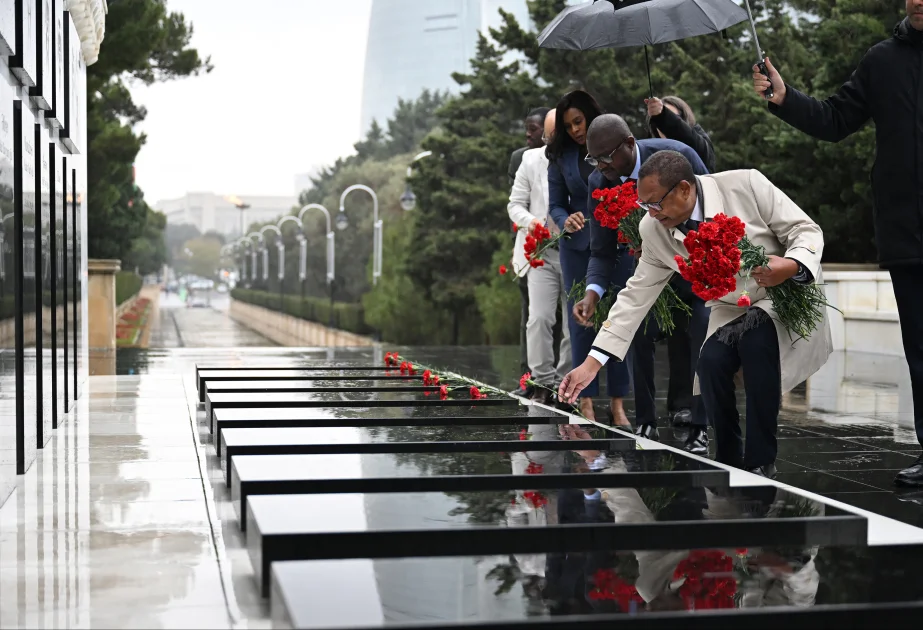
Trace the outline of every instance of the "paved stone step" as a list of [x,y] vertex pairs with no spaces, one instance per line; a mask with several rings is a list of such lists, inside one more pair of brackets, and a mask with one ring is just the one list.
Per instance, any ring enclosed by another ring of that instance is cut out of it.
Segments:
[[[363,407],[311,408],[307,407],[271,408],[221,408],[214,410],[215,442],[217,453],[221,455],[222,447],[221,434],[227,428],[314,427],[370,427],[402,425],[420,427],[450,427],[454,425],[512,425],[518,432],[527,427],[560,424],[564,416],[539,407],[522,405],[514,407],[508,406],[482,406],[463,408],[456,406],[377,407],[373,410]],[[614,437],[627,437],[616,433]]]
[[[736,555],[736,549],[751,548],[808,562],[816,545],[864,545],[867,539],[866,519],[772,486],[741,487],[732,489],[680,488],[614,488],[599,484],[600,498],[588,499],[580,483],[561,490],[540,489],[540,495],[521,492],[474,491],[438,493],[275,495],[249,497],[247,544],[259,584],[266,595],[271,563],[288,560],[325,560],[502,555],[519,559],[520,568],[531,561],[523,554],[546,554],[545,567],[555,567],[551,554],[563,554],[556,566],[567,565],[566,552],[597,552],[604,556],[616,551],[662,552],[678,548],[717,549]],[[676,564],[663,553],[652,553],[643,558],[645,579],[668,586]],[[594,554],[573,557],[578,575],[595,570]],[[409,574],[406,579],[416,579],[419,591],[425,591],[430,580],[423,574]],[[404,578],[383,576],[382,587]],[[306,581],[303,588],[316,588],[316,582]],[[685,551],[677,554],[676,563],[689,553]]]
[[426,398],[424,392],[406,391],[378,392],[350,390],[335,392],[289,392],[212,394],[207,396],[205,405],[206,421],[214,434],[214,410],[224,408],[312,407],[329,409],[339,407],[373,408],[414,406],[425,407],[520,407],[520,401],[512,397],[492,398],[473,400],[467,398],[450,398],[442,401],[437,396]]
[[660,450],[607,453],[597,450],[574,451],[538,451],[510,453],[395,453],[320,455],[251,455],[234,457],[231,466],[231,497],[243,529],[247,524],[247,497],[260,494],[279,494],[425,492],[502,491],[537,487],[556,489],[578,487],[700,487],[705,486],[726,487],[729,482],[729,471],[693,458]]
[[404,382],[408,384],[420,383],[423,375],[401,375],[395,371],[384,373],[379,370],[321,370],[299,369],[277,369],[263,370],[259,369],[249,370],[203,370],[199,371],[196,384],[200,402],[204,403],[206,390],[208,383],[223,382],[263,380],[284,381],[308,380],[327,381],[354,380],[358,378],[362,380],[370,380],[393,381],[397,383]]
[[[230,487],[230,464],[236,456],[255,455],[367,453],[486,452],[510,452],[572,450],[576,445],[572,439],[561,439],[573,428],[553,425],[537,425],[530,431],[513,426],[471,426],[435,427],[391,426],[369,428],[355,427],[244,428],[219,430],[220,462],[228,487]],[[635,449],[636,441],[627,437],[617,438],[601,429],[593,427],[593,434],[588,434],[579,443],[580,449],[594,449],[608,451],[626,451]]]

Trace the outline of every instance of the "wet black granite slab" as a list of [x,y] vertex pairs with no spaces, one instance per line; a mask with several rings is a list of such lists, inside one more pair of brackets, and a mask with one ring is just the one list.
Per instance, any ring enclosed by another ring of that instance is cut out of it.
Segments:
[[554,489],[605,486],[614,487],[681,487],[728,486],[729,474],[726,470],[687,456],[660,450],[606,453],[600,450],[582,449],[578,451],[480,452],[458,453],[395,453],[316,455],[255,455],[234,457],[231,467],[231,497],[239,516],[242,529],[245,525],[248,496],[267,494],[280,495],[346,493],[445,492],[504,491],[540,487]]
[[[422,406],[380,407],[373,410],[363,407],[307,408],[243,408],[217,409],[213,412],[216,435],[220,438],[220,433],[226,428],[315,427],[369,427],[399,425],[415,426],[444,427],[455,425],[513,425],[520,429],[528,425],[561,424],[563,416],[539,407],[521,405],[514,407],[507,405],[499,407],[485,405],[464,408],[444,406]],[[220,439],[215,439],[215,445],[220,456],[222,446]],[[627,437],[620,434],[613,437]]]
[[[293,495],[266,495],[249,497],[247,547],[263,591],[268,587],[268,568],[273,561],[367,559],[438,556],[519,555],[601,552],[604,557],[618,551],[675,549],[678,543],[696,549],[770,547],[798,548],[794,556],[803,558],[803,548],[819,545],[866,545],[867,523],[865,518],[772,486],[711,489],[697,487],[675,488],[614,488],[600,483],[598,488],[572,487],[556,491],[541,488],[540,479],[532,479],[541,491],[421,493]],[[582,572],[587,558],[571,559],[571,571]],[[674,564],[665,569],[667,579],[672,575]]]
[[416,427],[412,426],[358,427],[241,428],[220,430],[217,443],[222,471],[230,488],[230,462],[238,455],[375,453],[519,452],[536,451],[571,450],[575,448],[611,451],[635,450],[636,441],[626,437],[618,437],[602,429],[590,426],[589,430],[571,425],[538,425],[528,428],[509,425],[491,426],[471,426],[457,425],[446,427]]
[[516,399],[509,397],[474,400],[467,398],[451,398],[441,401],[438,396],[425,397],[423,392],[383,391],[372,392],[347,389],[346,391],[328,392],[295,392],[211,394],[207,396],[205,406],[206,420],[212,432],[214,432],[214,410],[224,408],[308,408],[312,407],[319,408],[350,407],[365,408],[417,406],[422,407],[518,407],[521,403]]
[[397,379],[387,380],[369,380],[355,378],[311,380],[256,380],[221,382],[206,382],[206,401],[210,394],[233,393],[292,392],[353,392],[357,391],[372,392],[423,392],[438,393],[440,387],[428,385],[424,386],[421,381],[405,381]]
[[[715,550],[732,558],[734,569],[725,576],[735,581],[733,607],[722,610],[710,609],[670,588],[674,561],[686,558],[689,550],[664,551],[656,555],[642,552],[570,554],[555,553],[512,556],[287,561],[272,564],[271,614],[275,627],[322,629],[476,628],[497,627],[520,630],[560,628],[681,628],[734,630],[760,628],[917,628],[923,611],[923,597],[917,568],[923,560],[921,545],[861,548],[828,547],[797,549],[748,548],[743,556],[730,549]],[[599,571],[609,572],[645,595],[627,599],[600,599],[592,597]],[[661,562],[668,579],[662,588],[652,588],[657,573],[652,558]]]
[[299,370],[324,372],[329,371],[335,371],[343,373],[354,371],[376,373],[388,373],[393,374],[397,371],[393,368],[389,368],[383,365],[370,365],[366,362],[354,363],[347,361],[341,361],[336,364],[324,363],[315,363],[301,359],[288,359],[281,358],[273,363],[264,363],[251,361],[244,363],[240,362],[214,363],[208,362],[195,365],[195,376],[197,391],[202,391],[202,380],[200,375],[202,371],[250,371],[254,370],[267,371],[286,371],[295,369]]
[[351,380],[360,379],[366,381],[372,380],[391,381],[410,384],[422,382],[422,375],[413,376],[403,375],[396,371],[366,370],[322,370],[300,369],[241,369],[239,370],[203,370],[199,371],[196,383],[200,402],[205,403],[205,393],[209,383],[241,381],[266,380],[281,381],[318,380]]

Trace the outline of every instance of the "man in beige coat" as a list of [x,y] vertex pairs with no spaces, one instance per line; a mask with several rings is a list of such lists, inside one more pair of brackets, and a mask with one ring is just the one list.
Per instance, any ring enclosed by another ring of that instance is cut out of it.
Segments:
[[[638,189],[639,205],[648,211],[641,223],[642,253],[636,272],[618,298],[594,343],[591,356],[564,379],[559,390],[560,399],[573,402],[607,360],[623,360],[638,327],[677,268],[674,256],[689,256],[683,244],[685,233],[720,213],[740,218],[746,225],[746,234],[754,244],[763,246],[771,261],[766,267],[755,269],[749,278],[738,276],[736,291],[708,304],[711,310],[706,341],[701,349],[697,372],[697,387],[701,392],[709,421],[715,430],[716,460],[771,478],[775,473],[777,419],[782,393],[791,390],[823,366],[831,351],[830,331],[826,317],[809,339],[796,339],[775,319],[773,307],[764,289],[789,281],[808,283],[821,280],[822,229],[790,199],[756,170],[733,171],[696,178],[688,161],[679,152],[663,151],[650,158],[641,169]],[[745,374],[747,444],[742,444],[733,377],[740,368]],[[738,297],[746,289],[753,303],[749,309],[736,306]]]

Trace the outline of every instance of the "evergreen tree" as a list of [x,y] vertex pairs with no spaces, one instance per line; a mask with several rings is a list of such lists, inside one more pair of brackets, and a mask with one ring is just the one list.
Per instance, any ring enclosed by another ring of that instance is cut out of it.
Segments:
[[447,311],[452,319],[452,342],[459,342],[463,321],[479,319],[475,303],[475,288],[488,280],[490,262],[497,247],[497,235],[508,231],[509,222],[506,210],[509,192],[506,172],[511,152],[521,145],[521,136],[514,135],[525,113],[539,101],[540,90],[531,77],[520,71],[518,63],[502,65],[503,53],[481,35],[470,74],[457,74],[453,77],[464,89],[461,95],[449,101],[437,112],[441,128],[424,141],[423,148],[432,151],[439,158],[421,161],[412,180],[418,199],[419,215],[413,223],[413,246],[409,256],[407,271],[416,286],[438,307]]

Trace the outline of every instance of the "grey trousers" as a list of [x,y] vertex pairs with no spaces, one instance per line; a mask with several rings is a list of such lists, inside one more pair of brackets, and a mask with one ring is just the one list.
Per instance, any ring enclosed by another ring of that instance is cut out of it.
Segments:
[[[560,312],[563,321],[567,321],[567,294],[560,264],[560,256],[558,250],[550,249],[544,253],[545,266],[532,269],[528,273],[529,305],[529,316],[527,326],[528,357],[533,380],[539,384],[551,387],[559,383],[571,368],[571,356],[569,332],[567,326],[563,327],[559,353],[555,352],[554,326]],[[556,353],[559,357],[556,366],[555,361]]]

